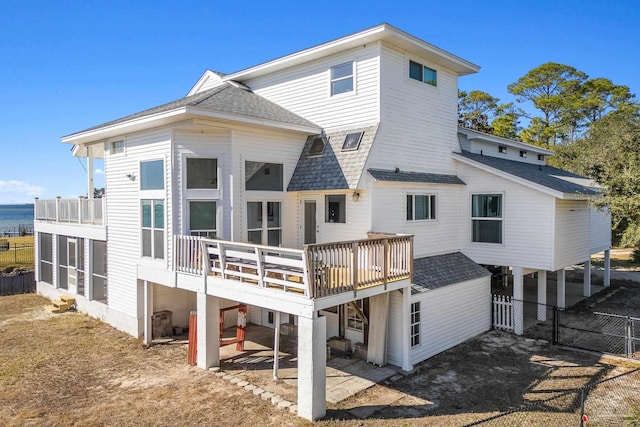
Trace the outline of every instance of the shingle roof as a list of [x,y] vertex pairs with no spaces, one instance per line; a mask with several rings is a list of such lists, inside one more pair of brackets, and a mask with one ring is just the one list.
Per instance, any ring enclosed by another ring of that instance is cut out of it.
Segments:
[[225,83],[214,88],[152,108],[92,127],[76,133],[81,133],[121,123],[140,118],[170,111],[183,107],[193,107],[218,112],[240,115],[287,124],[309,127],[320,128],[319,126],[264,98],[245,88],[238,87],[230,83]]
[[526,180],[559,192],[586,195],[594,195],[599,193],[598,186],[591,179],[560,169],[546,165],[540,165],[498,158],[490,156],[485,156],[462,151],[459,155],[492,168]]
[[[321,155],[308,155],[313,139],[308,140],[299,159],[295,170],[286,191],[324,190],[355,189],[361,176],[378,128],[378,125],[341,131],[327,134],[328,142]],[[343,151],[342,148],[346,135],[364,131],[358,150]]]
[[369,174],[375,179],[381,181],[399,182],[420,183],[447,184],[452,184],[462,185],[466,184],[455,175],[450,175],[427,173],[400,171],[376,169],[368,169]]
[[414,273],[412,290],[412,294],[438,288],[444,286],[478,278],[490,276],[491,273],[460,252],[414,259]]

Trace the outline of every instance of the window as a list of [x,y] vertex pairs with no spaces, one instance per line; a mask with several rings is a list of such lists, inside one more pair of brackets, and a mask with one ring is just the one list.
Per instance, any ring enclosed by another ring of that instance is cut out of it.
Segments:
[[92,299],[106,303],[107,301],[107,246],[105,241],[92,241]]
[[483,194],[479,195],[472,195],[472,242],[495,243],[502,243],[502,195],[498,194]]
[[52,255],[53,251],[52,244],[52,235],[47,233],[39,233],[39,240],[38,245],[40,254],[39,275],[39,280],[53,285],[53,270]]
[[527,156],[527,151],[521,150],[520,151],[520,157],[522,158],[526,158]]
[[499,153],[503,153],[506,154],[507,152],[507,147],[505,146],[499,146],[498,149],[499,149]]
[[164,200],[141,200],[142,204],[142,256],[158,259],[164,259]]
[[215,239],[217,234],[216,201],[189,201],[189,218],[190,234],[193,236],[200,236]]
[[186,158],[186,189],[218,189],[217,176],[217,159],[209,158]]
[[57,288],[68,289],[68,260],[67,241],[67,237],[59,235],[57,239],[58,247],[57,257],[58,265]]
[[358,149],[361,140],[364,132],[359,132],[357,133],[353,133],[346,135],[342,148],[343,151],[356,150]]
[[538,159],[539,161],[543,161],[545,160],[544,155],[540,154],[538,155]]
[[411,335],[411,347],[417,347],[420,343],[420,302],[416,302],[411,304],[411,323],[410,327]]
[[406,218],[408,221],[419,220],[432,220],[436,219],[436,195],[418,195],[408,194],[406,198]]
[[258,201],[260,202],[247,202],[247,239],[250,243],[274,246],[281,246],[282,242],[282,229],[281,206],[281,202]]
[[157,160],[153,161],[140,162],[140,190],[160,190],[164,189],[164,164],[163,160]]
[[308,138],[308,142],[311,142],[311,145],[309,149],[309,155],[318,155],[322,154],[325,148],[327,142],[327,138],[323,136],[315,135]]
[[330,223],[346,223],[346,195],[326,195],[325,198],[325,222]]
[[346,63],[334,66],[331,69],[331,96],[353,91],[353,62]]
[[111,155],[124,153],[124,149],[125,145],[124,144],[124,140],[121,140],[117,141],[112,141],[109,145],[109,152]]
[[283,191],[283,164],[246,161],[245,164],[245,190]]
[[414,61],[409,61],[409,75],[411,79],[417,80],[433,86],[437,86],[437,71]]
[[[356,300],[351,304],[347,304],[347,328],[358,331],[364,331],[364,322],[360,316],[358,311],[363,312],[363,300]],[[357,309],[353,306],[356,305]]]

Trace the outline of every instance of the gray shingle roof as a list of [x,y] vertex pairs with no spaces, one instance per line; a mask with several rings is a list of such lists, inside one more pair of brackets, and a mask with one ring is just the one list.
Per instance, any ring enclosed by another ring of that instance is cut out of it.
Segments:
[[414,172],[389,170],[375,169],[368,169],[369,174],[375,179],[381,181],[399,182],[420,183],[445,184],[452,184],[463,185],[466,184],[455,175],[450,175],[427,173]]
[[[307,141],[298,162],[295,170],[286,191],[356,189],[361,176],[378,128],[379,126],[375,125],[370,127],[346,130],[327,134],[328,142],[321,155],[308,155],[312,144],[312,140]],[[346,135],[364,131],[358,150],[343,151],[342,148]]]
[[459,155],[492,168],[526,180],[539,185],[564,193],[569,193],[585,195],[595,195],[599,193],[597,185],[590,179],[567,171],[550,166],[533,164],[470,153],[463,150]]
[[130,115],[86,129],[76,133],[81,133],[121,123],[140,118],[170,111],[183,107],[194,107],[212,111],[240,115],[287,124],[309,127],[320,128],[319,126],[264,98],[244,88],[237,87],[229,82],[208,90]]
[[412,294],[438,288],[443,286],[492,275],[489,271],[474,262],[470,258],[459,252],[414,259],[414,273],[412,290]]

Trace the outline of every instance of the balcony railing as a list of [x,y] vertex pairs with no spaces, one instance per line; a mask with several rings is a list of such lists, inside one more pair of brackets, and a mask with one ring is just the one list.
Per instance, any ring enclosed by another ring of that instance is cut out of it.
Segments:
[[84,198],[72,199],[67,199],[58,198],[51,200],[45,200],[35,199],[35,220],[67,223],[92,224],[99,225],[104,225],[104,208],[105,198],[89,199]]
[[175,236],[175,270],[183,273],[215,276],[261,287],[296,293],[309,298],[319,298],[349,292],[356,295],[359,290],[374,286],[385,286],[391,282],[412,278],[412,254],[413,236],[387,236],[355,241],[308,245],[302,250],[240,243],[189,236]]

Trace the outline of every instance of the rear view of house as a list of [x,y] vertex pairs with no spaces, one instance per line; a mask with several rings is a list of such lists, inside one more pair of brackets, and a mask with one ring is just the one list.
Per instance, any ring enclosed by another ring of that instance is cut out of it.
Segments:
[[[103,198],[93,198],[92,166],[88,168],[88,198],[36,200],[37,290],[50,298],[72,294],[80,309],[150,343],[153,338],[153,313],[170,312],[172,326],[187,325],[190,311],[198,312],[198,367],[219,365],[219,312],[226,307],[246,305],[248,323],[270,327],[283,323],[298,334],[299,415],[312,420],[325,415],[325,363],[327,342],[360,351],[371,363],[395,365],[405,369],[491,328],[491,273],[480,264],[512,269],[516,292],[522,292],[522,275],[538,271],[539,286],[546,289],[546,271],[559,271],[610,246],[608,213],[594,210],[588,202],[598,191],[581,178],[545,165],[549,151],[457,127],[457,78],[479,71],[479,67],[387,24],[381,25],[231,74],[206,71],[184,98],[65,136],[62,141],[73,146],[73,156],[105,159],[105,191]],[[223,326],[235,325],[237,317],[229,315]]]

